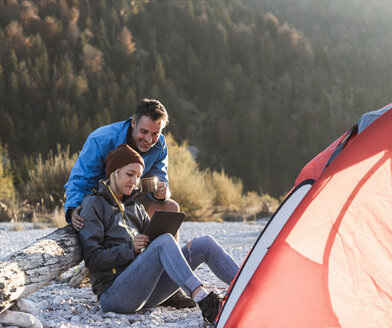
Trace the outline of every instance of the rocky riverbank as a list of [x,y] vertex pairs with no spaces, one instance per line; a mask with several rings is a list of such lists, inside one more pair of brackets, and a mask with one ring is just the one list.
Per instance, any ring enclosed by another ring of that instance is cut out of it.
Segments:
[[[43,288],[31,295],[26,299],[33,301],[38,311],[37,317],[45,327],[132,327],[203,327],[201,315],[198,308],[178,310],[174,308],[158,307],[140,311],[134,314],[126,315],[111,313],[103,313],[95,296],[92,292],[90,286],[76,289],[63,282],[59,279],[48,286]],[[267,221],[262,220],[253,223],[233,222],[226,222],[222,223],[212,222],[201,223],[197,222],[185,222],[181,229],[180,244],[183,245],[194,237],[208,234],[213,236],[234,257],[237,262],[241,264]],[[29,225],[13,228],[11,224],[0,224],[0,254],[1,258],[28,245],[37,239],[53,231],[53,229],[32,229]],[[216,288],[222,295],[228,287],[216,278],[205,264],[196,272],[209,289]]]

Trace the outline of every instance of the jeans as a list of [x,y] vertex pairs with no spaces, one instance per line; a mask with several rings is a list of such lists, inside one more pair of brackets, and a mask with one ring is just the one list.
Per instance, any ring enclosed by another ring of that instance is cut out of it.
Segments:
[[210,236],[199,237],[194,239],[189,249],[185,245],[181,250],[171,234],[163,234],[153,240],[143,252],[117,277],[113,283],[101,296],[100,301],[103,312],[131,313],[144,308],[156,306],[164,301],[177,291],[180,287],[189,294],[203,284],[193,271],[197,269],[202,262],[206,263],[216,276],[224,282],[230,284],[240,268],[226,251]]

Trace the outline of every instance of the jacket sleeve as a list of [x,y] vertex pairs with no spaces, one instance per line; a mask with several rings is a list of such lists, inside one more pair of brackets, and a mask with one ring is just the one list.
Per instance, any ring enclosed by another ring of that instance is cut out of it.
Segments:
[[79,236],[83,251],[84,260],[87,268],[94,270],[110,270],[116,267],[127,265],[135,259],[135,254],[132,242],[124,243],[114,246],[109,249],[104,249],[105,231],[104,226],[100,218],[103,212],[97,203],[93,201],[94,196],[86,198],[83,202],[81,215],[85,218],[85,226],[79,231]]
[[[79,156],[75,163],[75,164],[71,171],[69,179],[65,186],[66,192],[65,212],[67,213],[68,209],[76,208],[81,204],[85,195],[91,192],[92,188],[96,186],[98,181],[103,178],[104,166],[104,160],[95,138],[90,135],[87,139]],[[67,218],[67,222],[70,223],[69,218]]]
[[[162,150],[157,157],[157,158],[148,174],[150,176],[157,176],[159,180],[165,182],[165,183],[169,190],[165,199],[160,200],[165,201],[170,198],[171,195],[169,187],[168,168],[168,149],[164,139],[163,138]],[[149,198],[156,200],[151,193],[148,193]]]

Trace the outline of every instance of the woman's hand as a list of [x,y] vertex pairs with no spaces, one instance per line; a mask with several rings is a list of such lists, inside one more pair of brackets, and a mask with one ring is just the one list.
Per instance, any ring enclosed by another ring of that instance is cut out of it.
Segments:
[[141,250],[147,247],[147,246],[150,241],[148,236],[146,235],[140,234],[135,237],[133,242],[135,254],[140,254]]

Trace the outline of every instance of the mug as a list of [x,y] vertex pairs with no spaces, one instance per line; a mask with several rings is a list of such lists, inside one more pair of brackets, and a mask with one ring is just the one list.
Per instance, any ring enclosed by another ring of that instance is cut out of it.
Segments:
[[140,179],[141,183],[141,188],[142,192],[149,192],[153,193],[157,191],[158,185],[157,187],[158,179],[155,175],[154,177],[150,177],[142,178]]

